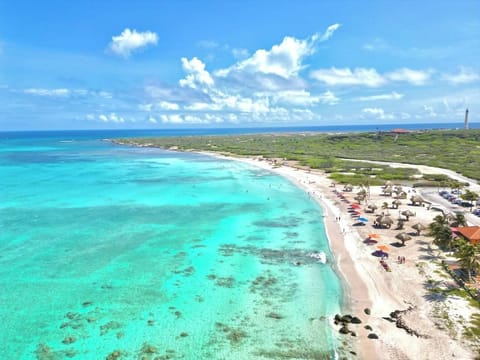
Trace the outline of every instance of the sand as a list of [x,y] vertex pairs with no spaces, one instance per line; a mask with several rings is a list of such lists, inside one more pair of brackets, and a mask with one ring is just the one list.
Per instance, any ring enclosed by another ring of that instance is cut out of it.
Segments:
[[[387,210],[378,209],[373,215],[364,212],[365,205],[361,206],[361,216],[368,219],[366,226],[354,226],[355,221],[348,212],[349,204],[340,200],[333,190],[332,183],[322,172],[299,168],[292,164],[275,165],[270,161],[260,158],[235,158],[230,159],[242,161],[274,172],[287,178],[306,192],[323,207],[327,234],[335,260],[335,266],[343,281],[346,295],[344,312],[358,316],[363,324],[350,327],[357,333],[356,337],[339,334],[340,340],[347,339],[357,356],[348,353],[339,355],[350,358],[373,359],[474,359],[473,352],[461,338],[462,329],[461,322],[467,320],[475,310],[462,298],[448,297],[448,301],[438,301],[430,295],[426,287],[428,281],[448,285],[453,282],[438,274],[440,267],[431,261],[437,254],[430,238],[423,234],[414,237],[403,246],[395,246],[398,241],[395,237],[400,231],[394,229],[401,211],[408,209],[416,213],[405,225],[404,232],[415,232],[410,226],[418,222],[428,225],[439,212],[420,206],[412,206],[408,199],[403,200],[398,210],[388,209],[395,222],[390,229],[377,229],[372,226],[375,215]],[[409,334],[403,329],[397,328],[396,324],[385,319],[392,311],[408,309],[412,308],[403,317],[403,322],[420,336]],[[389,258],[387,262],[392,272],[388,272],[380,265],[379,258],[371,255],[381,243],[388,246]],[[391,204],[393,198],[380,195],[382,187],[370,187],[370,202],[380,206],[385,202]],[[372,232],[379,235],[378,244],[367,244],[363,242]],[[352,193],[345,193],[352,202],[357,190],[355,187]],[[370,339],[366,336],[372,332],[378,335],[379,339]],[[405,257],[405,263],[397,263],[398,256]],[[415,190],[404,186],[404,190],[410,192],[409,197]],[[365,314],[364,308],[372,309],[370,315]],[[364,327],[367,323],[374,330],[368,331]],[[336,184],[336,189],[340,191],[344,188]],[[436,168],[437,173],[443,171]]]

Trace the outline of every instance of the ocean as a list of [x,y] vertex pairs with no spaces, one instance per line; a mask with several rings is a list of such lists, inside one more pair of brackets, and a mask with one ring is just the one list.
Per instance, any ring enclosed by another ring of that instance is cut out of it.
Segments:
[[[331,323],[333,315],[341,311],[343,295],[341,283],[333,268],[320,207],[303,192],[284,178],[246,164],[197,154],[168,152],[159,149],[126,147],[113,144],[102,139],[129,136],[228,133],[242,133],[238,130],[142,131],[103,131],[16,132],[0,133],[0,359],[313,359],[334,357],[339,343]],[[322,251],[330,262],[323,264],[308,255]]]

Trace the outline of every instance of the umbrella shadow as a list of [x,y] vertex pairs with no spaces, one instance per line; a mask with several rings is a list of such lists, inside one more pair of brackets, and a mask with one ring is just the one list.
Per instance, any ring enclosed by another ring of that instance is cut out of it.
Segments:
[[390,245],[394,247],[399,248],[405,247],[405,245],[400,242],[396,241],[398,242],[391,242]]

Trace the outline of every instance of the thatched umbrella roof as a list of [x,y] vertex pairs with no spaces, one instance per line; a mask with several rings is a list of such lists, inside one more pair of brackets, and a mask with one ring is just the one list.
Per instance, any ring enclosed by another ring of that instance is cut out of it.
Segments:
[[347,191],[352,191],[353,189],[353,185],[349,184],[347,184],[344,186],[344,190]]
[[397,234],[395,237],[400,240],[404,245],[405,241],[407,241],[412,239],[411,236],[404,232]]
[[400,200],[396,199],[392,201],[392,204],[397,205],[397,206],[402,204],[402,202]]
[[420,223],[417,223],[411,226],[411,227],[417,231],[417,235],[420,235],[420,233],[423,229],[424,230],[428,228],[424,225]]
[[407,217],[414,216],[415,216],[415,213],[408,209],[403,211],[402,210],[401,214]]
[[393,192],[393,190],[391,186],[388,186],[384,188],[383,191],[384,194],[392,194]]
[[424,199],[419,195],[414,195],[409,199],[413,202],[411,203],[423,203],[424,201]]
[[391,186],[394,184],[389,180],[387,181],[386,181],[384,186],[387,187],[387,186]]
[[378,206],[376,204],[372,203],[370,204],[368,204],[367,207],[369,209],[374,210],[378,209]]
[[404,191],[400,191],[397,195],[396,197],[400,199],[406,199],[407,197],[407,193]]
[[382,225],[390,225],[394,223],[393,219],[390,216],[386,215],[380,215],[376,217],[376,222]]

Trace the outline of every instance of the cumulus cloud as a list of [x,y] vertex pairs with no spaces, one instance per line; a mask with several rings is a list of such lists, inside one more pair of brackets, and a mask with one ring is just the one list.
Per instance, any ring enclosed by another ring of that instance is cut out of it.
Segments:
[[390,100],[398,100],[403,98],[405,94],[400,94],[394,91],[394,92],[387,94],[383,94],[367,96],[357,97],[352,100],[357,101],[363,101],[361,102],[369,101]]
[[305,57],[313,53],[316,36],[306,40],[300,40],[290,36],[286,36],[280,44],[273,46],[270,50],[260,49],[255,52],[251,57],[239,62],[231,67],[217,71],[215,74],[220,77],[225,77],[232,73],[252,73],[273,74],[285,78],[289,78],[297,75],[302,68],[302,62]]
[[150,45],[156,45],[158,41],[158,37],[156,33],[148,31],[144,32],[138,32],[134,29],[133,31],[128,28],[126,28],[120,35],[111,37],[113,38],[109,45],[109,49],[115,54],[127,58],[131,55],[131,53],[139,49],[144,48]]
[[442,75],[442,79],[454,85],[464,84],[474,82],[480,80],[480,74],[472,69],[471,68],[461,67],[458,73],[454,74],[444,74]]
[[332,86],[343,85],[361,85],[369,87],[377,87],[386,83],[385,78],[378,73],[375,69],[371,68],[370,69],[364,68],[355,68],[353,71],[348,68],[337,68],[333,67],[329,69],[320,69],[311,72],[310,77],[316,80]]
[[214,84],[214,81],[209,72],[205,70],[205,64],[195,56],[190,60],[183,58],[181,59],[182,63],[182,67],[187,74],[187,76],[179,81],[180,86],[185,87],[189,87],[195,89],[199,85],[205,85],[210,86]]
[[385,75],[389,80],[396,81],[407,82],[414,85],[423,85],[429,80],[431,75],[431,71],[414,70],[407,68],[402,68],[391,72],[390,72]]

